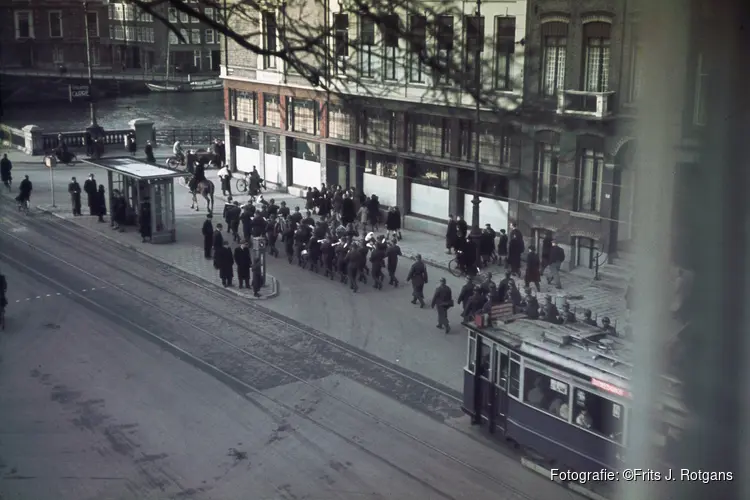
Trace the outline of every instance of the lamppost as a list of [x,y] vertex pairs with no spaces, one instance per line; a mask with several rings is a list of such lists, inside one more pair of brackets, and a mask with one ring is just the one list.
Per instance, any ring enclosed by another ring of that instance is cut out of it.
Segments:
[[481,237],[481,230],[479,226],[481,200],[479,194],[480,183],[479,179],[480,169],[480,135],[481,113],[480,107],[481,89],[481,67],[480,63],[484,40],[483,35],[484,32],[481,17],[481,0],[476,0],[476,33],[474,61],[474,89],[476,93],[475,99],[476,103],[475,112],[475,129],[474,180],[472,204],[472,216],[471,221],[472,227],[469,236],[477,250],[477,256],[479,253],[479,241]]
[[103,129],[98,125],[96,117],[96,109],[95,94],[93,84],[93,72],[90,33],[90,27],[88,15],[88,0],[83,1],[85,35],[86,55],[88,77],[89,99],[90,120],[91,124],[87,129],[93,139],[99,138],[103,134]]

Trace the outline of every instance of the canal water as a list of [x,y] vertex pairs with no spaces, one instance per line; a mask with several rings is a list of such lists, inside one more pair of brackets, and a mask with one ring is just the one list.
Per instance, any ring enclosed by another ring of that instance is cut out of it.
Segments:
[[[128,122],[138,117],[153,120],[157,129],[165,130],[179,128],[204,130],[221,128],[220,120],[223,119],[223,93],[219,91],[185,93],[154,93],[100,100],[97,104],[97,120],[102,127],[112,130],[128,128]],[[31,124],[53,131],[79,131],[85,129],[90,123],[89,106],[84,103],[52,103],[41,107],[1,107],[0,123],[18,128]]]

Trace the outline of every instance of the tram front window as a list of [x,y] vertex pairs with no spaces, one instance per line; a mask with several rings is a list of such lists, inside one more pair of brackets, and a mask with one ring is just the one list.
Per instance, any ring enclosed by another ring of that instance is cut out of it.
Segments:
[[524,402],[537,408],[545,412],[568,421],[569,417],[569,388],[568,384],[531,369],[528,368],[524,370]]
[[575,403],[574,418],[576,425],[583,427],[595,433],[619,443],[622,442],[623,436],[625,412],[621,405],[599,395],[580,389],[576,388],[574,399]]
[[477,371],[478,375],[485,378],[489,378],[490,372],[491,351],[491,347],[485,340],[480,337],[478,342],[479,354],[479,366]]

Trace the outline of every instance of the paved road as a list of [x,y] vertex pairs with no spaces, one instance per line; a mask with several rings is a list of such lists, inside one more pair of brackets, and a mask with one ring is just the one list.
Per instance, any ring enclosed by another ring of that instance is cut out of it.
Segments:
[[0,334],[0,494],[9,499],[246,499],[303,499],[402,498],[571,499],[573,494],[523,468],[507,450],[490,447],[468,427],[451,390],[379,361],[316,331],[305,330],[219,291],[188,286],[180,274],[146,257],[75,234],[76,229],[44,215],[17,216],[1,199],[2,267],[11,285],[8,329]]

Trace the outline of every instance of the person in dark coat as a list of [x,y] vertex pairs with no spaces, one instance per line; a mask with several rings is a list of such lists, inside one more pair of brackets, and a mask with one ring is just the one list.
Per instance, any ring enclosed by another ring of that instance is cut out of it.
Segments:
[[125,198],[119,190],[113,190],[112,196],[111,209],[112,214],[111,221],[111,227],[119,232],[124,232],[124,227],[127,222],[127,202]]
[[377,231],[378,227],[377,225],[380,218],[380,204],[378,196],[373,193],[368,201],[367,199],[366,206],[367,216],[369,224],[372,226],[372,231]]
[[142,242],[146,242],[147,238],[150,241],[152,237],[151,216],[151,209],[149,203],[143,203],[141,207],[139,221],[139,225],[140,233],[142,237]]
[[517,234],[513,234],[510,239],[507,260],[512,274],[520,277],[521,257],[524,250],[524,243],[522,239],[517,236]]
[[356,214],[357,210],[353,199],[347,195],[345,195],[342,201],[341,210],[341,219],[343,224],[347,225],[354,222],[356,218]]
[[295,232],[296,224],[290,222],[285,229],[282,234],[282,243],[284,244],[285,252],[289,265],[293,262],[295,246]]
[[557,289],[562,289],[560,274],[561,267],[566,258],[564,250],[560,247],[558,243],[553,240],[553,245],[550,251],[550,260],[549,267],[551,272],[547,282],[551,284],[553,281]]
[[135,155],[135,154],[137,150],[136,144],[135,135],[133,132],[129,132],[127,136],[127,150],[131,155]]
[[389,276],[389,284],[398,287],[399,283],[398,279],[396,278],[396,274],[398,263],[398,259],[402,254],[400,247],[397,243],[397,238],[393,237],[386,250],[387,268]]
[[8,159],[7,154],[3,154],[3,157],[0,161],[0,179],[7,188],[9,192],[11,188],[11,183],[12,177],[11,173],[12,167],[12,162]]
[[371,276],[374,282],[374,288],[382,290],[382,286],[384,278],[383,267],[384,267],[386,255],[382,245],[376,245],[370,254],[371,272]]
[[105,222],[104,217],[107,213],[106,204],[106,198],[105,189],[103,185],[99,185],[99,187],[96,196],[96,214],[98,217],[98,222]]
[[324,276],[329,277],[331,281],[334,279],[335,271],[334,267],[335,257],[335,253],[336,247],[332,243],[330,239],[327,238],[322,241],[321,246],[321,254],[322,262],[324,270]]
[[212,237],[213,251],[214,251],[213,264],[215,269],[220,269],[220,251],[223,247],[224,239],[223,241],[222,230],[223,228],[222,224],[216,224]]
[[335,251],[336,259],[337,266],[340,277],[340,282],[346,284],[347,280],[347,264],[346,257],[349,250],[350,244],[346,241],[341,241],[336,247]]
[[495,240],[496,234],[494,230],[492,229],[490,224],[486,224],[485,228],[482,232],[480,238],[480,249],[481,263],[482,267],[487,266],[495,255]]
[[144,151],[146,158],[147,162],[152,163],[156,163],[156,160],[154,155],[153,146],[150,140],[145,143]]
[[72,177],[70,182],[68,186],[68,191],[70,195],[73,214],[75,216],[81,216],[81,186],[77,181],[75,177]]
[[212,258],[213,239],[214,230],[212,222],[212,216],[209,212],[206,219],[203,224],[202,228],[202,232],[204,245],[204,256],[207,260]]
[[217,252],[218,257],[220,279],[224,287],[228,287],[232,286],[232,282],[234,275],[233,269],[234,265],[234,260],[232,252],[229,246],[229,241],[224,241],[221,248]]
[[500,232],[497,247],[498,265],[507,265],[508,245],[508,236],[505,229],[501,229]]
[[400,233],[401,221],[400,212],[397,207],[391,207],[388,211],[386,217],[386,225],[387,233],[388,237],[400,237]]
[[473,282],[473,278],[469,276],[465,284],[460,291],[459,295],[456,302],[460,305],[465,305],[466,301],[470,298],[473,292],[475,286]]
[[266,224],[265,231],[266,238],[267,242],[268,254],[277,258],[279,257],[279,252],[277,248],[276,249],[276,244],[279,234],[280,225],[275,214],[272,214]]
[[362,253],[356,244],[352,244],[345,258],[346,262],[348,279],[352,292],[355,293],[358,291],[358,280],[357,278],[361,270],[364,266],[364,261]]
[[83,188],[87,195],[87,202],[89,209],[90,215],[97,215],[95,210],[97,205],[97,185],[94,176],[94,174],[90,174],[88,179],[85,182]]
[[253,293],[256,298],[260,297],[260,290],[263,284],[263,270],[262,263],[260,259],[256,259],[253,263],[252,268],[252,285]]
[[525,287],[529,287],[529,283],[533,283],[536,287],[537,291],[541,291],[540,284],[541,279],[540,260],[534,246],[530,246],[528,250],[525,274]]
[[451,254],[453,249],[456,247],[456,242],[458,239],[458,232],[457,223],[454,216],[451,214],[447,225],[445,239],[446,253]]
[[239,205],[239,202],[235,201],[232,206],[228,210],[226,215],[226,219],[229,230],[230,231],[235,242],[239,242],[241,239],[239,235],[239,231],[240,219],[242,214],[242,210]]
[[309,239],[307,246],[309,267],[311,271],[316,273],[319,272],[319,264],[321,256],[321,245],[320,240],[314,237]]
[[457,228],[458,238],[465,239],[468,235],[468,224],[462,217],[458,216],[456,218],[456,224]]
[[239,283],[239,288],[250,287],[249,281],[251,272],[251,256],[247,241],[243,240],[239,247],[235,248],[234,253],[234,261],[237,267],[237,275]]
[[420,254],[416,254],[416,261],[412,266],[407,276],[406,281],[412,283],[412,294],[413,298],[411,302],[413,304],[419,303],[421,309],[425,306],[423,289],[424,285],[428,283],[428,279],[427,270]]
[[448,310],[454,305],[452,297],[452,290],[447,286],[445,278],[440,278],[440,283],[435,292],[432,301],[431,306],[433,309],[437,308],[438,320],[437,328],[441,329],[445,328],[445,332],[447,335],[450,331],[450,327],[447,314]]

